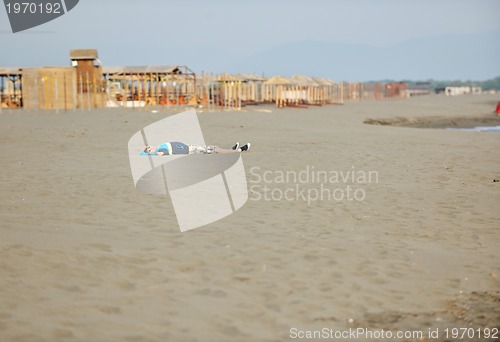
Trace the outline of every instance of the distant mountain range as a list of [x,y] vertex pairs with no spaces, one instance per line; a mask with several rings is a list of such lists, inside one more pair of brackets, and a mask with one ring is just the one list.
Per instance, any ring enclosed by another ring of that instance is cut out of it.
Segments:
[[366,45],[346,44],[308,40],[276,46],[270,49],[253,53],[242,60],[225,64],[225,71],[289,75],[294,74],[328,77],[336,80],[365,81],[381,79],[411,79],[415,80],[430,79],[468,79],[485,80],[500,75],[500,31],[472,34],[457,34],[433,37],[414,39],[389,47],[374,47]]
[[[158,43],[132,42],[128,43],[109,41],[102,43],[97,42],[87,45],[98,49],[100,58],[105,66],[122,65],[164,65],[169,64],[186,65],[197,73],[205,72],[254,73],[258,74],[290,76],[296,74],[330,78],[337,81],[371,81],[387,79],[398,80],[472,80],[485,81],[500,75],[500,30],[490,32],[471,34],[456,34],[413,39],[387,47],[377,47],[359,44],[349,44],[311,40],[293,42],[258,51],[247,48],[244,41],[236,41],[220,46],[192,44],[188,40],[181,46]],[[76,47],[72,37],[59,33],[22,34],[23,45],[16,42],[19,37],[11,34],[2,36],[2,46],[15,47],[2,50],[0,57],[0,66],[22,66],[69,65],[68,51]],[[50,38],[58,42],[48,47],[44,34],[51,34]]]

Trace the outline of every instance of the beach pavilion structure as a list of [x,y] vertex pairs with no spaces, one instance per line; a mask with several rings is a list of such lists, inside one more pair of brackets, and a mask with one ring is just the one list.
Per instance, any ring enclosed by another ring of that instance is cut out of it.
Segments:
[[197,77],[196,90],[196,94],[199,104],[203,106],[207,106],[212,107],[217,104],[216,98],[217,86],[215,81],[217,77],[211,73],[207,73],[202,71],[200,75]]
[[215,78],[214,81],[216,85],[215,89],[215,93],[216,103],[220,106],[237,108],[241,108],[242,104],[242,80],[238,77],[234,75],[227,73],[222,73]]
[[200,104],[205,105],[216,105],[231,108],[240,108],[247,105],[263,103],[262,90],[262,85],[265,79],[264,77],[254,74],[234,74],[224,73],[217,75],[202,73],[198,83],[197,92]]
[[108,102],[108,106],[142,107],[149,105],[167,105],[165,106],[193,105],[197,105],[196,82],[196,74],[186,66],[172,65],[164,66],[135,66],[103,67],[102,71],[106,86],[106,90]]
[[262,76],[255,74],[239,73],[234,76],[240,79],[242,88],[241,95],[241,100],[244,105],[254,104],[258,104],[263,102],[262,89],[262,85],[266,78]]
[[264,82],[264,98],[267,100],[271,99],[275,103],[278,108],[287,107],[304,107],[308,105],[322,105],[324,102],[321,96],[321,89],[320,84],[310,77],[303,75],[294,75],[293,77],[287,78],[280,76],[272,77]]
[[343,87],[342,83],[339,84],[330,79],[311,77],[304,75],[295,75],[289,78],[278,76],[272,77],[263,82],[262,91],[263,101],[268,102],[275,102],[278,108],[287,107],[305,107],[309,105],[343,104]]
[[296,84],[291,79],[280,76],[274,76],[263,82],[262,93],[263,101],[269,103],[275,102],[277,108],[281,108],[289,105],[293,99],[291,95],[287,97],[287,91],[290,91]]
[[321,105],[323,102],[321,96],[320,88],[320,84],[314,79],[310,77],[303,75],[293,75],[292,79],[296,85],[294,88],[294,96],[295,105],[303,104],[306,105]]
[[313,77],[312,80],[316,82],[319,88],[320,97],[319,95],[321,105],[322,104],[342,104],[343,100],[341,88],[341,84],[339,84],[332,80],[327,78],[321,78]]

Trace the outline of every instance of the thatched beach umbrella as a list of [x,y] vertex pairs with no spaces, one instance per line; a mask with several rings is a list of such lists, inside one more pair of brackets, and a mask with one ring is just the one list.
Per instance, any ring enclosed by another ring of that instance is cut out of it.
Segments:
[[313,78],[303,75],[295,75],[293,78],[301,87],[302,98],[304,103],[312,105],[318,104],[317,98],[318,96],[318,89],[319,85]]
[[263,83],[264,85],[265,96],[268,96],[271,101],[275,100],[276,106],[280,108],[286,105],[286,90],[294,84],[295,84],[293,80],[280,76],[275,76],[270,78]]
[[235,75],[241,80],[242,92],[242,101],[249,103],[257,103],[262,101],[262,97],[259,95],[262,87],[262,83],[265,81],[265,77],[255,74],[239,73]]

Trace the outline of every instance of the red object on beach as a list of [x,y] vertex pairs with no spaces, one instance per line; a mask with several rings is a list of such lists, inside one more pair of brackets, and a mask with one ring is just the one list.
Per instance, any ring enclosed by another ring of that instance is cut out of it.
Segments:
[[498,102],[496,109],[496,114],[500,115],[500,102]]

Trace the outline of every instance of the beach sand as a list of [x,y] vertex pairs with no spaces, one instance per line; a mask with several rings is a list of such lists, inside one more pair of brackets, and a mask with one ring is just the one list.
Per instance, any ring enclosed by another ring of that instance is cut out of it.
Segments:
[[[499,95],[461,96],[457,97],[429,96],[401,100],[360,102],[303,109],[277,109],[271,106],[252,106],[241,111],[199,112],[199,119],[207,143],[223,146],[252,141],[252,151],[242,155],[251,191],[249,201],[236,213],[219,221],[181,234],[169,196],[144,195],[134,189],[129,166],[127,143],[132,134],[151,123],[174,113],[162,110],[156,113],[118,109],[58,112],[3,110],[0,114],[1,179],[0,184],[0,341],[283,341],[291,338],[291,329],[304,332],[326,328],[338,331],[360,328],[390,331],[423,331],[423,340],[445,341],[444,328],[491,328],[500,326],[500,259],[498,255],[500,211],[500,175],[500,134],[363,124],[366,119],[378,120],[473,117],[491,117]],[[283,172],[310,174],[313,170],[337,174],[373,175],[371,179],[284,181],[276,178]],[[321,186],[338,190],[336,198],[312,198]],[[298,186],[311,196],[306,198],[291,191],[288,200],[278,196]],[[427,338],[428,330],[439,329],[439,339]],[[271,189],[271,198],[264,198],[263,185]],[[347,187],[356,192],[357,198],[347,198]]]

